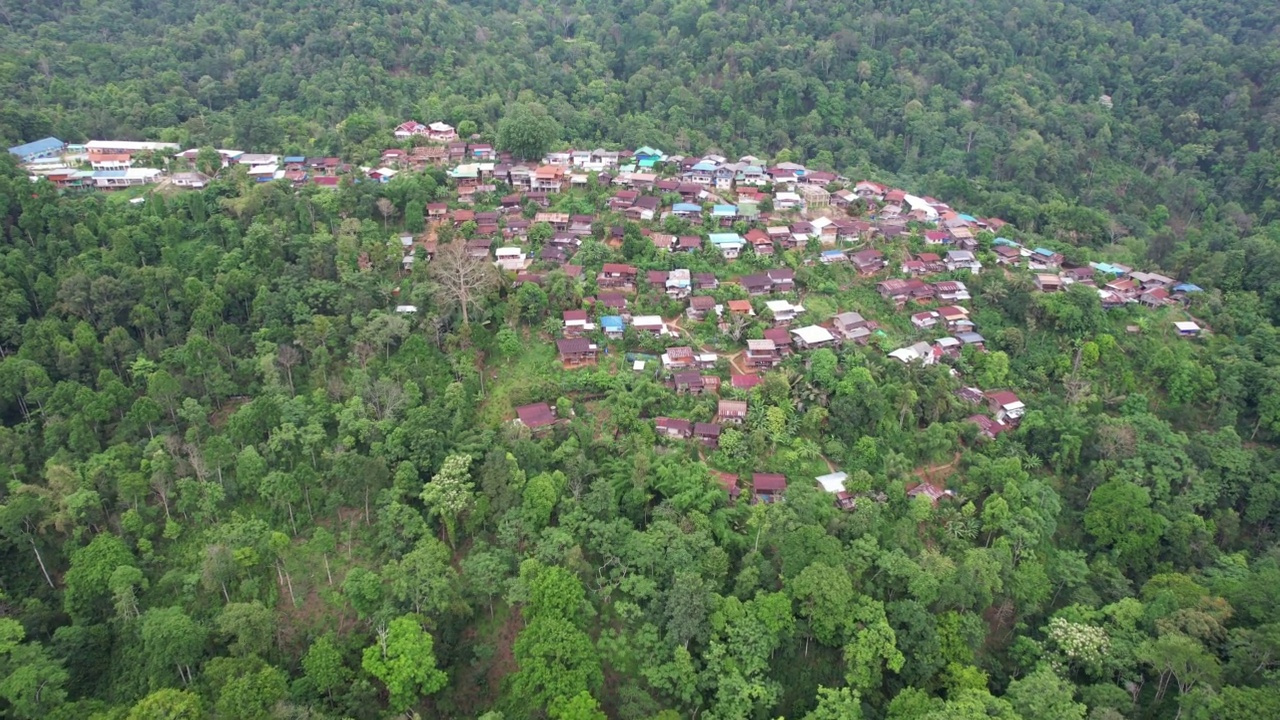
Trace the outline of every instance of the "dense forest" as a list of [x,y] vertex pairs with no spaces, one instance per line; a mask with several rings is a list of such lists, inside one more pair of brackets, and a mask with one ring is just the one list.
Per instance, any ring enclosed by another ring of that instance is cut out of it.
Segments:
[[[633,372],[624,353],[662,349],[629,331],[595,367],[565,371],[554,351],[563,311],[581,309],[606,261],[668,271],[675,263],[608,208],[598,183],[552,199],[560,211],[596,213],[595,233],[576,254],[585,280],[552,270],[540,286],[493,275],[462,299],[425,257],[403,273],[395,236],[421,230],[424,203],[455,200],[443,171],[301,190],[228,171],[200,192],[62,194],[0,158],[0,548],[0,714],[17,719],[508,718],[963,720],[1226,720],[1280,717],[1280,105],[1280,51],[1274,7],[1248,0],[783,2],[435,3],[269,0],[65,0],[0,6],[0,139],[148,139],[374,162],[402,119],[441,120],[494,140],[504,117],[546,108],[561,146],[664,147],[668,152],[754,154],[892,182],[1013,223],[1010,234],[1069,256],[1154,267],[1207,288],[1188,308],[1212,333],[1195,341],[1173,335],[1170,310],[1104,309],[1090,288],[1038,294],[1024,272],[964,275],[988,353],[967,352],[951,365],[903,365],[882,352],[920,334],[846,265],[818,265],[803,250],[731,263],[704,249],[680,263],[728,279],[775,264],[793,267],[810,318],[853,308],[883,323],[883,340],[793,355],[752,390],[722,389],[751,408],[714,450],[656,437],[653,417],[714,418],[716,396],[676,394],[655,374]],[[1029,409],[1016,431],[980,438],[958,388],[1014,387]],[[786,475],[785,503],[730,502],[721,476]],[[765,327],[762,317],[739,327],[689,323],[698,345],[729,351]],[[838,466],[861,501],[846,512],[810,480]],[[537,434],[512,421],[516,406],[549,402],[560,422]],[[665,295],[640,292],[635,311],[680,316]],[[938,504],[906,491],[924,479],[953,492]],[[922,247],[917,234],[883,250],[895,258]],[[744,297],[726,282],[716,300]]]

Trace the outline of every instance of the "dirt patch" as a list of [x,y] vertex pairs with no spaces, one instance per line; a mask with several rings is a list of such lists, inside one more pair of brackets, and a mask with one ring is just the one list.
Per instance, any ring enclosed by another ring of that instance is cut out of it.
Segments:
[[[469,627],[462,637],[461,647],[472,647],[485,643],[492,648],[492,655],[484,662],[457,663],[462,669],[454,685],[457,689],[452,699],[461,717],[474,717],[491,707],[500,690],[504,679],[519,669],[514,659],[513,646],[516,638],[523,627],[519,611],[512,607],[497,611],[501,614],[500,623],[491,627],[487,633],[481,633],[475,626]],[[487,608],[478,608],[476,612],[487,613]]]
[[923,483],[931,484],[944,487],[948,478],[958,470],[959,461],[962,454],[958,451],[953,454],[952,460],[945,464],[913,469],[913,474]]
[[244,396],[238,396],[226,399],[221,408],[217,409],[209,415],[208,420],[212,428],[222,428],[232,414],[242,406],[251,401],[251,398]]

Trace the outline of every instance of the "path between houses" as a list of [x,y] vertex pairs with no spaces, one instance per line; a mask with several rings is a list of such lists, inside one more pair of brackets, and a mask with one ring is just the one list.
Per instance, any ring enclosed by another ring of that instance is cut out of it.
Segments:
[[[724,356],[730,364],[735,374],[744,375],[749,374],[745,368],[740,363],[740,359],[743,355],[743,351],[740,350]],[[679,335],[689,340],[692,347],[693,338],[692,334],[683,328],[680,323],[684,316],[680,315],[675,317],[668,321],[665,321],[668,326],[678,331]],[[706,352],[705,346],[699,345],[693,348],[698,352]]]

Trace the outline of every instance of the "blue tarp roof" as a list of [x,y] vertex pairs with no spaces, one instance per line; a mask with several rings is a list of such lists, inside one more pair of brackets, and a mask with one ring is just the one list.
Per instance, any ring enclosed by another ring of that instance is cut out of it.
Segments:
[[22,157],[44,153],[60,149],[66,145],[61,140],[54,137],[46,137],[46,138],[21,145],[9,148],[9,153]]
[[729,243],[745,243],[744,239],[736,233],[713,233],[708,236],[711,243],[717,245]]
[[735,215],[737,211],[736,205],[715,205],[713,208],[713,214],[718,215]]
[[994,238],[993,245],[1015,247],[1021,247],[1018,243],[1007,238],[1002,237]]
[[1049,249],[1040,247],[1034,249],[1033,252],[1038,255],[1049,257],[1053,256],[1055,252]]
[[826,257],[834,257],[843,255],[843,250],[834,249],[832,250],[826,250],[821,253],[821,256]]
[[283,162],[288,163],[301,163],[305,162],[305,157],[301,156],[286,156],[283,160]]
[[601,328],[608,330],[613,329],[622,330],[625,326],[624,322],[621,316],[603,316],[600,320]]
[[712,171],[718,167],[714,162],[708,161],[700,161],[693,166],[690,170],[697,171]]
[[1193,284],[1187,283],[1181,283],[1174,286],[1173,291],[1176,292],[1203,292],[1203,289]]
[[676,203],[673,207],[673,212],[701,212],[701,206],[693,203]]
[[1115,275],[1123,275],[1125,271],[1122,269],[1108,263],[1090,263],[1091,267],[1098,271]]
[[978,220],[973,216],[965,214],[958,214],[959,219],[963,220],[967,222],[975,222]]

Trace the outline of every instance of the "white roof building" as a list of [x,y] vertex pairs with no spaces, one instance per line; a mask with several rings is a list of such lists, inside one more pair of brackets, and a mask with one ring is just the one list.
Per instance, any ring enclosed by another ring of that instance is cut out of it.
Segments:
[[844,491],[844,484],[847,478],[847,473],[838,471],[816,477],[817,481],[824,491],[831,493],[838,493]]
[[812,346],[835,342],[835,338],[830,331],[823,327],[814,325],[804,327],[792,330],[791,334],[797,338],[801,343],[807,346]]

